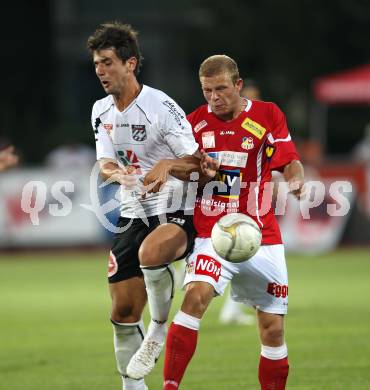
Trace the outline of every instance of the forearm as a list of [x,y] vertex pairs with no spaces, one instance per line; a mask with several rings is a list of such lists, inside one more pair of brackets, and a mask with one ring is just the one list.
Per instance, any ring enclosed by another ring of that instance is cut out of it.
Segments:
[[214,180],[214,178],[208,176],[203,173],[200,166],[200,159],[194,156],[187,156],[176,160],[172,160],[172,167],[170,171],[170,174],[180,180],[185,181],[189,181],[191,173],[198,172],[198,184],[201,189],[205,185],[210,181]]
[[187,156],[180,158],[171,160],[167,160],[170,167],[169,170],[169,174],[181,180],[185,181],[189,181],[191,173],[198,172],[200,176],[202,176],[200,164],[200,159],[194,156]]
[[[161,191],[160,190],[165,182],[166,183],[168,179],[168,174],[180,180],[185,181],[195,180],[199,179],[200,186],[212,179],[202,173],[201,161],[196,154],[175,159],[166,159],[158,161],[145,176],[143,182],[144,187],[150,187],[148,193]],[[191,177],[192,172],[198,174],[198,177]]]

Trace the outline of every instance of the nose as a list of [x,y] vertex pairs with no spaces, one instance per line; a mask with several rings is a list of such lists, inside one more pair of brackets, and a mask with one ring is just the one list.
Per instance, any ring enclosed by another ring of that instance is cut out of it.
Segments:
[[218,95],[217,91],[212,91],[211,96],[211,100],[213,101],[217,101],[219,99],[219,95]]
[[104,75],[104,65],[100,63],[101,64],[97,64],[96,67],[96,72],[98,76]]

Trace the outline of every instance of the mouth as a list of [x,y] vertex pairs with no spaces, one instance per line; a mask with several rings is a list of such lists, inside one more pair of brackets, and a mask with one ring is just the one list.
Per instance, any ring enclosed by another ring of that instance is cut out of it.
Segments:
[[105,89],[109,87],[109,82],[106,80],[101,80],[101,84],[103,85],[103,89],[104,87]]

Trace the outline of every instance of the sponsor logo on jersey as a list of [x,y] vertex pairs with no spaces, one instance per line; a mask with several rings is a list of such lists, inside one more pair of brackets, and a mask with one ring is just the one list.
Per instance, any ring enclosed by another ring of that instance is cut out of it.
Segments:
[[225,184],[227,188],[219,188],[215,187],[213,190],[213,195],[221,196],[222,197],[232,199],[236,199],[239,197],[242,178],[242,174],[239,169],[233,170],[219,169],[214,179],[215,181],[219,181]]
[[265,151],[266,153],[267,158],[270,160],[274,154],[275,152],[275,147],[271,145],[266,145]]
[[235,131],[231,130],[221,130],[220,133],[221,136],[226,135],[235,135]]
[[222,150],[220,158],[221,157],[220,161],[221,165],[236,167],[245,168],[247,163],[248,157],[248,153],[238,152],[227,151],[223,151]]
[[239,197],[235,197],[235,199],[226,198],[225,200],[220,200],[219,198],[215,199],[199,198],[196,199],[196,204],[198,208],[200,204],[201,211],[205,215],[209,214],[207,213],[212,213],[216,212],[220,214],[226,211],[228,213],[235,213],[239,212]]
[[135,141],[141,142],[146,140],[147,136],[145,125],[131,125],[132,132],[132,136]]
[[215,259],[209,256],[201,254],[198,254],[197,257],[195,267],[195,272],[193,272],[197,275],[203,275],[208,276],[212,278],[217,282],[218,282],[220,274],[221,274],[221,264]]
[[166,100],[161,103],[165,105],[165,106],[169,108],[169,112],[174,118],[177,124],[181,126],[182,124],[182,120],[184,119],[184,115],[180,112],[178,108],[174,102]]
[[202,144],[204,149],[209,148],[215,148],[215,138],[214,131],[209,131],[202,133]]
[[197,123],[195,127],[194,128],[194,132],[196,133],[198,132],[208,124],[205,120],[200,121],[202,122]]
[[258,123],[249,118],[246,118],[241,125],[242,129],[243,128],[255,136],[259,139],[263,139],[262,138],[267,130]]
[[117,128],[122,127],[129,127],[129,124],[127,123],[122,123],[118,124],[117,122],[116,126]]
[[279,297],[286,298],[288,295],[288,285],[282,285],[272,282],[273,283],[268,283],[267,290],[267,292],[271,295],[276,297],[277,298],[281,298]]
[[114,255],[112,251],[110,251],[109,259],[108,264],[108,277],[110,277],[116,274],[118,270],[118,266],[115,255]]
[[122,162],[124,166],[129,166],[129,165],[133,166],[138,169],[140,169],[140,166],[139,161],[136,155],[133,151],[129,150],[124,150],[120,151],[117,151],[117,153],[121,162]]
[[217,152],[208,152],[208,155],[213,158],[218,160],[220,164],[221,165],[234,167],[245,168],[247,163],[248,157],[248,153],[239,152],[227,151],[221,151]]
[[218,160],[219,158],[219,152],[207,152],[208,155],[214,159]]
[[243,149],[250,150],[254,148],[254,142],[252,137],[243,137],[241,146]]
[[104,129],[106,130],[108,134],[110,134],[113,128],[113,124],[103,124]]

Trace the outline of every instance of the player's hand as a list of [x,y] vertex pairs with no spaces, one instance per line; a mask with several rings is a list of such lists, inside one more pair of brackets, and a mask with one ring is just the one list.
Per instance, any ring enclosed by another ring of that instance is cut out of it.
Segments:
[[289,192],[293,194],[299,200],[303,198],[305,194],[305,189],[304,182],[301,180],[293,178],[288,182]]
[[167,181],[171,170],[171,160],[159,160],[145,176],[143,182],[143,199],[146,193],[155,193],[159,192]]
[[10,146],[0,151],[0,171],[5,170],[14,166],[17,165],[18,161],[18,157],[14,152],[14,146]]
[[121,167],[114,172],[114,179],[124,187],[124,189],[131,190],[137,186],[138,182],[138,178],[137,173],[135,167],[131,166],[127,166],[129,167]]
[[201,154],[201,160],[200,164],[201,168],[203,174],[211,178],[215,177],[220,165],[219,161],[211,157],[202,149],[200,152]]

